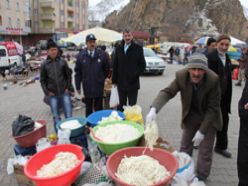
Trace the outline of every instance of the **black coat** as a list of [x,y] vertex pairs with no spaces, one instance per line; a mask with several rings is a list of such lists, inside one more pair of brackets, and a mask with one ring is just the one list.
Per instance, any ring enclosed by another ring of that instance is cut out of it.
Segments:
[[124,42],[122,42],[122,44],[116,48],[113,63],[113,75],[112,80],[113,84],[117,84],[118,88],[119,89],[125,91],[134,91],[139,89],[140,87],[139,76],[144,72],[146,65],[143,49],[142,47],[133,42],[132,42],[127,51],[125,55],[124,50]]
[[83,49],[77,56],[77,59],[75,69],[75,79],[76,89],[79,90],[81,89],[81,84],[82,82],[84,94],[86,98],[92,98],[103,97],[104,89],[105,78],[106,78],[109,72],[110,64],[109,59],[106,54],[102,51],[98,49],[95,49],[94,57],[92,58],[88,53],[87,49]]
[[72,70],[68,67],[67,62],[59,57],[57,57],[53,62],[48,56],[48,59],[43,62],[41,66],[40,75],[40,82],[45,95],[48,95],[50,91],[51,92],[55,94],[56,96],[64,94],[64,93],[66,89],[74,93],[74,89],[72,85]]
[[[215,49],[215,50],[208,54],[207,56],[208,60],[208,64],[209,68],[215,72],[219,77],[221,89],[221,103],[222,107],[224,105],[229,113],[231,112],[231,107],[232,89],[232,84],[231,65],[231,61],[228,55],[226,53],[226,62],[225,67],[223,64],[220,58],[219,58],[217,49]],[[223,90],[224,78],[225,77],[226,77],[227,83],[227,88],[225,92],[225,94]]]

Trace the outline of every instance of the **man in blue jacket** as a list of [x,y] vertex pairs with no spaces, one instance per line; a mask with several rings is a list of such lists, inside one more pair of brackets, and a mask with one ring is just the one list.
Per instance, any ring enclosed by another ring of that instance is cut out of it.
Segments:
[[76,89],[79,95],[81,93],[81,84],[82,84],[84,96],[85,96],[86,112],[86,116],[90,115],[93,111],[102,110],[103,106],[103,102],[104,86],[105,80],[109,72],[110,64],[109,60],[107,56],[103,51],[96,48],[96,38],[93,34],[89,34],[86,38],[86,43],[87,47],[80,52],[77,56],[77,59],[75,69],[75,79]]

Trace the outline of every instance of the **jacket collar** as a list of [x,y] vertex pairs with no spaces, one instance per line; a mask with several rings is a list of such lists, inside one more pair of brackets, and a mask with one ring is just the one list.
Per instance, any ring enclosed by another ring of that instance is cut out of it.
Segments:
[[[47,61],[46,59],[47,63],[51,63],[53,61],[48,55],[47,57]],[[60,59],[59,55],[58,57],[55,58],[55,61],[59,61]]]
[[[94,57],[93,58],[99,57],[101,52],[99,49],[95,48],[94,53]],[[86,48],[82,50],[82,55],[84,56],[88,56],[89,58],[88,49]]]

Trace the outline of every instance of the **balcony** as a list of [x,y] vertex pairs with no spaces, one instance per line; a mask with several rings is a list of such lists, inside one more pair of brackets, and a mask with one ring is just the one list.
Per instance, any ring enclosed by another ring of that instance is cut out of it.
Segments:
[[73,13],[74,12],[74,8],[71,6],[67,6],[67,10],[68,12],[72,12]]
[[43,20],[48,20],[55,21],[55,17],[54,13],[44,13],[40,14],[40,19]]
[[74,22],[74,17],[72,16],[68,16],[67,19],[68,22]]
[[40,30],[40,33],[54,33],[55,32],[55,28],[47,27],[42,27],[44,28],[40,28],[39,32]]
[[55,1],[51,0],[46,0],[48,1],[44,1],[40,2],[40,7],[43,8],[50,8],[55,9]]

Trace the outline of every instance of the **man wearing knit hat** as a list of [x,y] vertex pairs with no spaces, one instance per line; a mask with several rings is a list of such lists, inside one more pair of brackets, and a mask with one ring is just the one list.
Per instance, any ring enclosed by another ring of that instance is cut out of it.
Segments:
[[193,151],[193,145],[198,146],[199,149],[196,172],[198,179],[205,181],[210,173],[215,135],[217,130],[221,130],[222,126],[222,123],[220,107],[220,89],[218,77],[215,73],[208,69],[207,63],[207,59],[204,54],[194,53],[189,59],[188,66],[185,68],[176,72],[176,77],[169,86],[164,89],[162,89],[152,104],[150,111],[146,118],[146,125],[149,125],[152,121],[156,119],[156,116],[163,106],[179,92],[181,93],[182,111],[182,117],[181,126],[183,131],[182,135],[180,151],[185,152],[191,156]]

